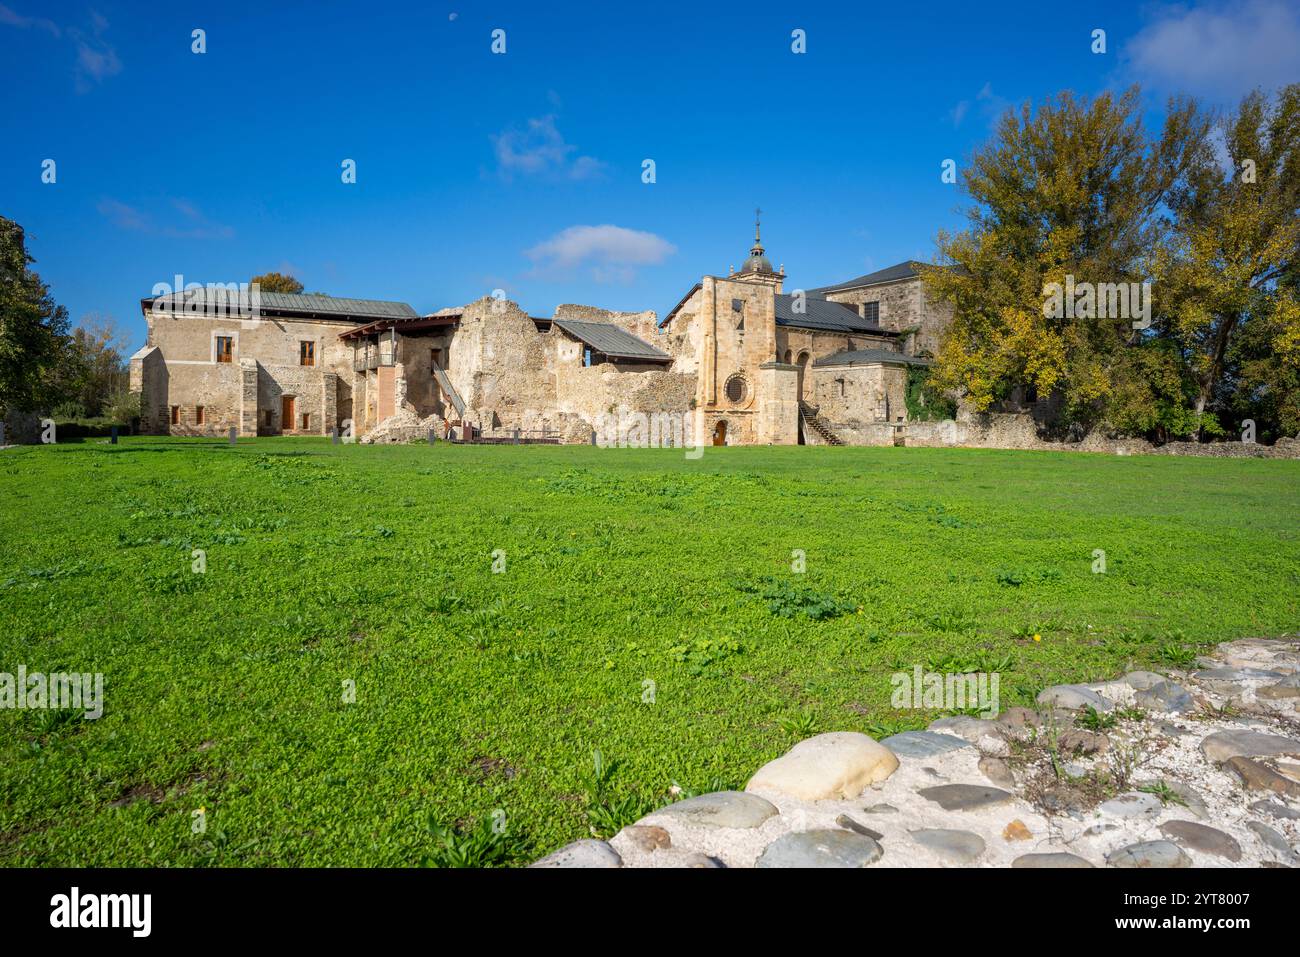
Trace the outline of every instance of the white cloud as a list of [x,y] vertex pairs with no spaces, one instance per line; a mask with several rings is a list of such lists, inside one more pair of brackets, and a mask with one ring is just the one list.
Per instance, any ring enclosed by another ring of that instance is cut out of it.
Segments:
[[600,173],[604,166],[602,162],[590,156],[576,155],[577,147],[567,142],[557,128],[554,114],[528,120],[524,128],[510,129],[491,137],[500,174],[507,179],[517,175],[547,175],[576,180],[589,178]]
[[1287,0],[1245,0],[1239,3],[1214,3],[1191,8],[1185,6],[1165,7],[1124,47],[1122,59],[1127,72],[1144,85],[1163,91],[1235,99],[1257,86],[1269,90],[1300,78],[1300,8]]
[[572,226],[524,252],[535,264],[529,275],[542,278],[560,278],[580,268],[589,268],[592,278],[598,282],[632,282],[638,267],[662,263],[677,250],[675,246],[656,234],[607,224]]

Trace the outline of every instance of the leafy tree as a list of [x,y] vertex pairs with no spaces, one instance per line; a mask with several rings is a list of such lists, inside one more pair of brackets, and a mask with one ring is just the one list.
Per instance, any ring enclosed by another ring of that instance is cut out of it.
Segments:
[[964,173],[964,187],[974,200],[965,231],[938,236],[941,258],[958,268],[922,272],[931,296],[954,305],[955,319],[940,349],[932,381],[936,387],[965,396],[977,410],[984,410],[1019,386],[1027,386],[1029,396],[1059,396],[1063,422],[1085,427],[1131,421],[1137,411],[1175,399],[1178,389],[1161,396],[1142,371],[1164,355],[1147,356],[1133,348],[1145,338],[1128,317],[1053,316],[1045,308],[1045,288],[1072,275],[1077,283],[1124,283],[1148,281],[1154,269],[1151,254],[1168,230],[1167,203],[1186,178],[1196,152],[1207,136],[1209,122],[1190,101],[1172,100],[1161,135],[1152,137],[1139,118],[1138,91],[1134,87],[1117,98],[1108,93],[1091,100],[1064,92],[1033,113],[1028,104],[1003,116],[993,139],[975,154]]
[[301,294],[304,289],[304,285],[292,276],[275,272],[268,273],[252,277],[250,283],[259,283],[261,292],[273,292],[280,293]]
[[[90,313],[72,333],[70,344],[71,358],[62,364],[56,375],[58,393],[65,397],[64,405],[77,408],[81,411],[74,417],[97,416],[122,393],[127,390],[129,372],[125,356],[126,342],[113,319]],[[56,408],[56,413],[65,414],[69,409]]]
[[1199,152],[1186,188],[1174,196],[1174,233],[1160,264],[1159,288],[1169,335],[1181,349],[1194,385],[1193,407],[1198,415],[1209,408],[1229,419],[1254,418],[1269,437],[1300,428],[1300,212],[1300,83],[1283,88],[1272,102],[1256,90],[1219,127],[1229,163],[1225,165],[1208,140]]
[[31,411],[43,408],[63,397],[59,393],[60,370],[77,361],[71,346],[66,308],[55,304],[46,285],[29,266],[35,261],[26,251],[24,233],[19,224],[0,216],[0,416],[11,410]]

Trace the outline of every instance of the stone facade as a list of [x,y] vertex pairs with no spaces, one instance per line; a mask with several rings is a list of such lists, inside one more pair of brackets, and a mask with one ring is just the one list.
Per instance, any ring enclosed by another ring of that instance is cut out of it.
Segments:
[[[147,345],[131,359],[132,389],[141,395],[143,431],[178,435],[222,435],[234,427],[241,435],[328,434],[335,429],[362,438],[389,422],[384,435],[417,436],[429,431],[508,437],[516,433],[590,442],[605,416],[677,416],[690,444],[787,444],[826,441],[827,430],[842,429],[848,442],[860,438],[863,426],[905,418],[906,369],[912,345],[940,332],[944,319],[927,305],[916,276],[834,292],[838,299],[800,290],[785,296],[783,275],[768,263],[756,231],[755,244],[742,272],[703,278],[662,322],[654,312],[614,312],[587,305],[561,304],[550,318],[532,317],[511,300],[489,297],[422,317],[403,303],[282,295],[256,320],[194,310],[176,296],[142,301],[149,330]],[[880,289],[880,322],[860,316],[854,303]],[[807,424],[820,415],[815,433]]]
[[926,294],[916,272],[911,276],[891,281],[873,282],[850,288],[828,289],[823,292],[828,300],[845,304],[861,314],[864,306],[874,302],[880,327],[904,335],[904,349],[910,354],[920,356],[934,356],[938,354],[940,341],[952,318],[952,309],[949,304],[933,302]]
[[[713,444],[818,444],[828,431],[839,441],[853,443],[864,437],[864,426],[906,420],[907,366],[919,363],[918,346],[934,353],[951,314],[935,307],[922,292],[920,276],[904,264],[892,268],[884,281],[871,277],[830,290],[797,290],[787,297],[784,273],[772,270],[757,237],[745,270],[725,277],[705,276],[661,322],[663,347],[674,356],[674,368],[695,373],[697,381],[694,409],[697,434]],[[863,315],[862,302],[877,302],[870,315]],[[810,418],[819,420],[817,428],[808,428]]]
[[130,358],[131,390],[141,396],[141,430],[151,434],[223,436],[233,427],[244,436],[275,434],[327,434],[351,413],[351,389],[341,392],[341,383],[352,381],[352,350],[339,341],[339,333],[356,325],[355,321],[289,316],[246,318],[189,311],[177,302],[147,300],[142,304],[148,330],[145,347]]

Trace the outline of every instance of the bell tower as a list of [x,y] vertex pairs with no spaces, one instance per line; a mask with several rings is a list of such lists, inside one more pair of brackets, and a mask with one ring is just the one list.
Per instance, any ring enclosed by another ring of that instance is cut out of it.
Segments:
[[760,284],[773,286],[779,294],[786,274],[774,271],[761,242],[760,222],[761,210],[756,208],[754,244],[751,248],[749,256],[745,261],[740,272],[734,273],[727,278],[735,281]]

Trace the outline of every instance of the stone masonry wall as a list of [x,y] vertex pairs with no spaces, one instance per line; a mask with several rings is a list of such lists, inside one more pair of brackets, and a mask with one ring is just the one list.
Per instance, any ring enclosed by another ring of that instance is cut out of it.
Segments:
[[882,327],[898,332],[915,329],[911,343],[905,343],[904,351],[914,355],[928,354],[937,355],[941,336],[952,320],[952,307],[947,304],[934,302],[925,295],[921,280],[917,276],[899,281],[826,294],[828,300],[847,304],[860,311],[860,304],[875,301],[879,303],[879,320]]
[[[144,410],[141,426],[145,432],[219,436],[236,426],[244,434],[276,432],[326,434],[338,424],[340,410],[349,411],[350,387],[347,402],[339,404],[338,381],[351,382],[352,349],[337,336],[357,324],[349,321],[260,318],[255,320],[146,310],[148,346],[132,359],[132,390],[141,393]],[[232,362],[217,362],[216,341],[219,336],[232,339]],[[247,373],[240,369],[245,360],[255,360],[258,368],[255,394],[247,394]],[[294,396],[295,422],[281,423],[281,396]],[[312,366],[300,365],[300,343],[312,342],[315,356]],[[328,381],[336,392],[327,402],[324,392]],[[179,422],[171,424],[171,407],[178,406]],[[308,430],[301,429],[303,412],[311,416]],[[202,407],[204,423],[198,423],[198,408]]]

